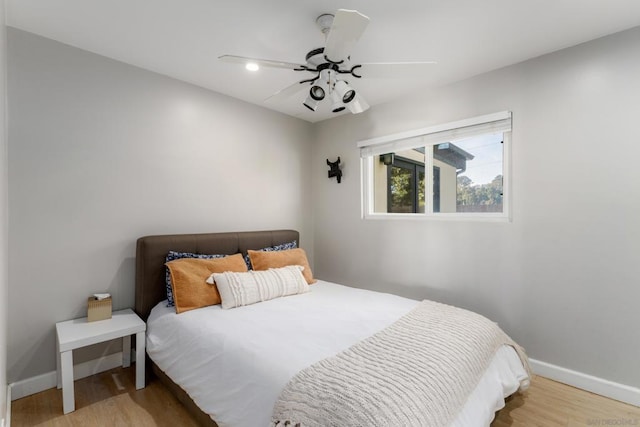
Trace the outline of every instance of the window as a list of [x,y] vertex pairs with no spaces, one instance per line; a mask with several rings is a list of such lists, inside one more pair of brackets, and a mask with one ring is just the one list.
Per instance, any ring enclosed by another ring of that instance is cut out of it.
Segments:
[[400,157],[400,155],[394,155],[392,163],[386,166],[386,212],[397,213],[413,213],[424,212],[425,204],[424,177],[425,179],[424,153],[415,152],[417,159],[412,159],[408,157]]
[[508,171],[507,164],[511,124],[511,113],[505,112],[360,142],[363,176],[363,216],[367,218],[402,217],[416,217],[508,219]]

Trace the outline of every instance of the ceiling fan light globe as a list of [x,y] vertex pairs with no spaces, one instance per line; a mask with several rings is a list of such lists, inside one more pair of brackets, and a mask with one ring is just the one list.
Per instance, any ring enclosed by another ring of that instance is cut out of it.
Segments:
[[325,97],[325,92],[323,88],[319,86],[312,86],[310,90],[309,95],[312,99],[316,101],[320,101],[324,99]]
[[320,100],[316,100],[311,97],[311,95],[309,95],[303,103],[304,106],[310,110],[314,112],[316,111],[318,106],[320,102]]
[[347,105],[347,107],[350,111],[350,112],[354,114],[358,114],[363,112],[369,109],[369,104],[359,95],[358,95],[355,100]]
[[350,87],[345,81],[340,80],[336,82],[335,87],[335,91],[342,100],[343,104],[347,104],[355,99],[356,94],[355,90]]
[[332,100],[331,110],[333,113],[337,113],[342,111],[345,109],[345,105],[343,103],[340,95],[334,90],[331,94],[331,102]]
[[345,102],[345,104],[349,103],[355,99],[356,94],[355,90],[348,90],[342,98],[344,104]]
[[356,114],[362,113],[364,110],[358,101],[357,101],[350,103],[348,107],[351,113]]

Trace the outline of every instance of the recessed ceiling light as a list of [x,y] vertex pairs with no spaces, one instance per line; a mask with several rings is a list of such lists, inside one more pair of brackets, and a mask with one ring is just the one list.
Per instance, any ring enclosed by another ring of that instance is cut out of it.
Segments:
[[259,65],[256,63],[250,62],[246,64],[245,68],[250,71],[255,71],[259,70]]

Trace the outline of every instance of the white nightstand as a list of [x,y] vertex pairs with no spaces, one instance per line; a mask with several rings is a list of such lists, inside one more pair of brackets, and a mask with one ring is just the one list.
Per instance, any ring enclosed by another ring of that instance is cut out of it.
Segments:
[[63,410],[65,414],[75,411],[73,368],[73,360],[72,351],[78,348],[123,337],[123,367],[128,367],[130,363],[131,343],[131,335],[136,334],[136,389],[141,389],[145,387],[145,338],[146,324],[130,308],[114,312],[111,319],[87,322],[87,317],[56,323],[58,357],[57,358],[58,389],[62,387],[63,395]]

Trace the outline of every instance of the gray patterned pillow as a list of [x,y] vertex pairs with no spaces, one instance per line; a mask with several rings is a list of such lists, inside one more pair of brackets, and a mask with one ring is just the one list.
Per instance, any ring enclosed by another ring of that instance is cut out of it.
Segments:
[[[209,259],[220,258],[227,256],[228,255],[220,254],[211,255],[203,254],[199,254],[184,252],[169,251],[165,259],[165,263],[178,259],[187,258]],[[168,268],[165,265],[165,278],[167,301],[167,307],[171,307],[175,306],[172,290],[171,276]]]
[[[295,240],[290,242],[260,249],[256,250],[263,251],[280,251],[292,249],[297,249],[297,240]],[[248,270],[252,270],[251,262],[248,254],[243,257],[247,266]]]

